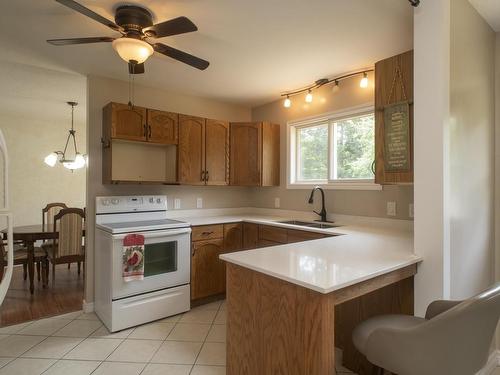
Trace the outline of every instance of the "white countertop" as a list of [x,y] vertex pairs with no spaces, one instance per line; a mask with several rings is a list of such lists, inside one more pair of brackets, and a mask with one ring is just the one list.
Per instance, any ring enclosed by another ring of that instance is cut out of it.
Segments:
[[281,227],[341,235],[311,241],[281,245],[245,251],[224,254],[219,257],[224,260],[325,294],[422,261],[422,258],[414,254],[412,225],[395,220],[384,220],[355,218],[338,220],[335,224],[342,226],[329,229],[308,228],[278,223],[276,221],[304,218],[277,215],[243,214],[235,214],[205,217],[201,216],[178,218],[193,225],[203,225],[244,221]]

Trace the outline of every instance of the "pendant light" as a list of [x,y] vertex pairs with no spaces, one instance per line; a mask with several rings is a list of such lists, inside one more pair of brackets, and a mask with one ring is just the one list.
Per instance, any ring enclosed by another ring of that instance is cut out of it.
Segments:
[[[67,104],[71,106],[71,128],[68,135],[64,149],[64,151],[55,151],[51,153],[45,157],[44,161],[49,167],[54,167],[58,161],[66,168],[72,170],[83,168],[87,163],[85,156],[78,152],[77,144],[76,139],[76,132],[74,129],[74,107],[79,103],[73,102],[67,102]],[[70,146],[72,145],[74,150],[73,154],[69,154],[68,146],[72,147]],[[70,159],[69,155],[74,156]]]

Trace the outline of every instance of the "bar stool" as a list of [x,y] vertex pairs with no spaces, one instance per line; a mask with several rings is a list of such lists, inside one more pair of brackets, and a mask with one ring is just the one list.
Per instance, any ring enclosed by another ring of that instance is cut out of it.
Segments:
[[428,306],[425,318],[401,315],[384,315],[371,318],[363,322],[354,329],[352,337],[354,345],[376,368],[376,372],[383,375],[384,369],[398,375],[441,375],[445,374],[462,375],[472,375],[479,371],[487,362],[492,341],[500,315],[500,282],[466,301],[435,301]]

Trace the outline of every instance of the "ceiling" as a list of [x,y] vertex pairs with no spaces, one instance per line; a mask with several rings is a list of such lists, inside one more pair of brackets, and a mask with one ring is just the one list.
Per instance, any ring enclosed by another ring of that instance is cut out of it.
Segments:
[[494,30],[496,32],[500,32],[500,0],[468,0],[476,9],[481,15],[490,25]]
[[[156,54],[146,62],[146,74],[136,77],[136,82],[144,85],[251,106],[255,106],[278,99],[281,92],[303,86],[323,77],[329,77],[372,66],[376,61],[412,48],[413,36],[413,10],[406,0],[313,0],[148,0],[125,2],[106,0],[79,0],[82,4],[104,16],[113,19],[113,10],[121,4],[141,4],[153,12],[156,23],[183,15],[189,17],[199,28],[198,32],[160,39],[164,43],[208,60],[211,64],[207,70],[199,71],[169,58]],[[51,0],[16,0],[2,3],[3,9],[0,14],[2,58],[55,69],[124,80],[128,80],[127,67],[108,43],[59,47],[46,44],[45,39],[55,38],[117,35],[112,30]]]

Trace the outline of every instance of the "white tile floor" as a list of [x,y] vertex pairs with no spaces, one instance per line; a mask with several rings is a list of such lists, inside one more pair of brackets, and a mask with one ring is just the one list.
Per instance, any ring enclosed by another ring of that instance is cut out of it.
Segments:
[[[216,302],[193,309],[187,313],[112,334],[104,327],[95,314],[86,314],[77,312],[3,328],[0,328],[0,375],[69,375],[221,375],[225,374],[226,311],[224,302]],[[337,363],[337,370],[339,374],[351,373]],[[336,359],[340,362],[341,353],[337,350]]]

